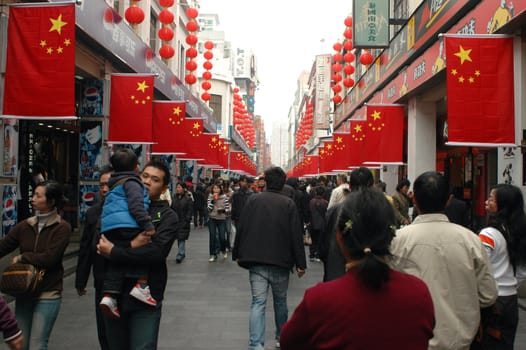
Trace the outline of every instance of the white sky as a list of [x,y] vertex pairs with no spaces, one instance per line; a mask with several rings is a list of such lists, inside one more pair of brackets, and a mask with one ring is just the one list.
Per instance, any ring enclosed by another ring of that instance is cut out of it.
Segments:
[[263,117],[268,140],[269,141],[273,123],[286,119],[289,109],[293,102],[297,79],[303,70],[310,71],[316,55],[324,53],[333,53],[332,47],[335,42],[342,39],[345,28],[344,20],[351,12],[352,0],[200,0],[200,13],[218,14],[220,24],[218,29],[225,31],[225,38],[235,46],[252,49],[256,56],[258,73],[260,84],[255,96],[255,113]]

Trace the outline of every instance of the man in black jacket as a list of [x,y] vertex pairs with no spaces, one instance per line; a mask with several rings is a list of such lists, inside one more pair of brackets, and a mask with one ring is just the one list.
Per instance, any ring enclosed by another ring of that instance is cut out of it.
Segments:
[[285,183],[286,174],[280,167],[271,167],[265,171],[266,190],[260,193],[249,197],[243,210],[251,215],[241,215],[238,222],[233,254],[233,259],[237,261],[240,266],[249,270],[249,275],[252,297],[249,321],[249,350],[263,349],[265,341],[265,310],[269,286],[272,287],[276,328],[275,337],[279,347],[279,339],[281,328],[288,318],[287,299],[287,294],[290,270],[295,266],[298,277],[302,277],[306,268],[306,261],[302,230],[300,218],[294,201],[281,193]]
[[110,166],[105,166],[100,170],[99,187],[99,191],[101,200],[91,206],[86,213],[86,218],[81,239],[76,270],[76,274],[75,287],[79,296],[85,295],[87,282],[90,274],[90,270],[93,269],[93,274],[95,293],[95,310],[98,338],[101,349],[105,350],[109,349],[101,312],[99,305],[103,295],[102,291],[104,275],[104,265],[105,259],[96,253],[96,246],[98,242],[100,233],[100,218],[105,196],[109,190],[108,183],[110,177],[113,170]]
[[162,162],[152,161],[145,166],[140,178],[147,189],[150,201],[149,213],[157,233],[151,238],[145,234],[140,234],[131,242],[130,247],[115,246],[102,235],[97,248],[100,254],[118,263],[145,264],[149,266],[149,283],[152,296],[158,302],[156,306],[149,306],[128,295],[135,282],[132,278],[125,282],[124,289],[119,301],[121,313],[118,319],[105,318],[105,326],[108,337],[109,349],[114,350],[147,349],[157,349],[157,344],[163,297],[167,281],[167,270],[166,259],[177,236],[178,218],[176,213],[170,207],[167,201],[160,200],[160,196],[168,187],[170,175],[168,169]]
[[232,207],[231,216],[232,222],[237,230],[237,223],[240,218],[242,210],[243,209],[248,198],[254,193],[248,186],[248,176],[242,175],[239,179],[239,190],[235,191],[232,197]]

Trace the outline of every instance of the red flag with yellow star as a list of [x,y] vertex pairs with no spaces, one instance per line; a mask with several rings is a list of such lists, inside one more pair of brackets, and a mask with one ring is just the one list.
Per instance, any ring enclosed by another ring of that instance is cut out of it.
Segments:
[[366,120],[351,120],[350,127],[350,146],[349,161],[350,165],[349,168],[354,167],[358,167],[362,166],[365,158],[365,147],[364,147],[366,140]]
[[205,151],[205,155],[204,159],[199,161],[200,165],[215,167],[219,167],[219,157],[223,144],[218,134],[214,133],[204,133],[201,137],[201,141],[204,147]]
[[348,170],[348,167],[351,165],[349,157],[350,151],[350,142],[351,134],[346,132],[333,132],[333,150],[334,152],[330,166],[332,171],[341,171]]
[[76,119],[75,106],[75,4],[57,5],[45,3],[47,5],[11,5],[9,11],[8,32],[3,113],[3,117],[26,119]]
[[403,164],[403,147],[404,125],[405,118],[404,105],[394,104],[366,104],[366,114],[367,118],[365,126],[366,138],[365,143],[364,158],[366,164]]
[[179,158],[182,159],[203,160],[206,159],[207,147],[204,143],[203,135],[204,125],[204,119],[198,118],[186,118],[182,124],[182,133],[179,135],[183,144],[182,152],[187,153]]
[[515,146],[515,141],[513,46],[513,37],[501,35],[481,35],[473,36],[445,35],[447,85],[447,100],[448,144],[453,145],[480,146]]
[[151,74],[112,74],[111,79],[110,104],[109,130],[108,143],[153,143],[153,104],[154,76]]
[[183,130],[183,121],[185,120],[186,110],[186,102],[164,101],[153,101],[153,138],[152,153],[157,154],[186,154],[182,151],[184,146],[182,139],[180,136]]

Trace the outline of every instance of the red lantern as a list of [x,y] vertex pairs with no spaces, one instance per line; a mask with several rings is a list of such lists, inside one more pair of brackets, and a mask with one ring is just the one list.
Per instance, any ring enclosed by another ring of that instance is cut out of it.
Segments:
[[235,87],[233,90],[234,93],[238,93],[240,91],[238,87]]
[[334,44],[333,47],[334,50],[339,52],[339,50],[340,52],[342,48],[342,44],[338,42]]
[[170,45],[164,45],[159,49],[159,53],[162,58],[167,59],[168,59],[174,56],[175,52],[174,48]]
[[345,54],[344,57],[343,56],[345,62],[349,63],[354,61],[355,59],[355,55],[350,52],[349,52]]
[[196,83],[197,79],[195,76],[196,75],[191,74],[187,74],[185,77],[185,81],[186,83],[191,85],[195,83]]
[[185,40],[188,45],[192,46],[196,45],[198,41],[198,37],[197,36],[193,34],[188,34]]
[[346,40],[344,43],[344,47],[346,51],[351,51],[353,48],[353,44],[352,40]]
[[206,92],[201,95],[202,100],[207,101],[209,101],[211,97],[212,96],[208,93]]
[[337,104],[341,103],[342,99],[343,98],[339,95],[337,95],[333,97],[333,102]]
[[342,55],[339,53],[337,53],[333,55],[333,61],[336,62],[341,62],[342,60]]
[[207,71],[204,71],[202,75],[203,79],[208,80],[210,80],[212,76],[211,72]]
[[188,8],[186,11],[186,15],[190,18],[194,19],[198,17],[198,10],[195,8]]
[[211,41],[207,41],[204,43],[204,47],[208,50],[212,50],[214,47],[214,43]]
[[343,79],[342,78],[341,74],[334,74],[333,79],[335,82],[339,82]]
[[345,78],[343,81],[343,85],[348,88],[349,88],[353,87],[355,82],[354,81],[352,78]]
[[360,63],[364,65],[369,65],[373,62],[374,58],[372,54],[369,52],[365,50],[364,49],[360,57]]
[[343,34],[346,39],[352,39],[353,33],[352,34],[352,29],[346,29]]
[[190,60],[186,62],[185,67],[188,71],[195,71],[197,68],[197,63],[195,62],[196,61]]
[[165,41],[169,41],[173,39],[174,35],[174,31],[169,27],[162,27],[158,32],[158,36],[161,40]]
[[209,81],[205,81],[203,82],[202,82],[201,86],[203,89],[204,90],[210,90],[211,86],[211,83]]
[[186,25],[186,29],[190,32],[194,32],[198,31],[199,27],[196,21],[189,21]]
[[164,24],[171,24],[174,20],[174,14],[170,11],[166,9],[165,9],[160,12],[158,17],[160,22]]
[[348,16],[350,17],[345,18],[344,23],[346,27],[351,27],[353,22],[352,17]]
[[174,5],[174,0],[160,0],[159,2],[160,6],[165,7],[170,7]]
[[130,6],[125,12],[125,17],[127,21],[131,24],[137,24],[141,23],[144,19],[145,15],[143,10],[139,7],[135,5]]
[[205,61],[203,64],[203,68],[207,70],[211,70],[213,68],[213,64],[209,61]]
[[332,68],[333,72],[340,72],[342,69],[342,65],[340,63],[336,63],[332,65]]
[[355,71],[355,70],[354,66],[350,65],[345,65],[343,69],[343,70],[346,75],[350,75],[354,73]]
[[205,59],[210,60],[213,58],[213,53],[210,51],[205,51],[203,55]]
[[197,57],[198,52],[196,48],[191,47],[186,50],[186,57],[191,58],[193,58]]
[[340,93],[342,90],[342,86],[340,85],[334,85],[332,88],[332,89],[336,95],[337,94]]

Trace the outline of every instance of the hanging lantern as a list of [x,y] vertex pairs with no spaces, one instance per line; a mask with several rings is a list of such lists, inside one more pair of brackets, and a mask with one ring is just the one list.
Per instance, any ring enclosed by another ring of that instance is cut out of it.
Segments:
[[190,60],[185,63],[185,68],[189,71],[195,71],[197,68],[197,63],[195,61],[191,60]]
[[335,53],[333,56],[333,61],[336,63],[338,63],[342,61],[342,54],[340,53]]
[[333,98],[333,102],[337,104],[341,103],[342,99],[343,98],[339,95],[335,95]]
[[186,50],[186,57],[190,58],[194,58],[197,57],[198,53],[197,49],[192,47]]
[[338,83],[342,80],[342,78],[341,74],[334,74],[333,76],[333,80]]
[[189,18],[194,19],[198,17],[198,10],[195,8],[189,8],[186,10],[186,14]]
[[341,51],[342,48],[342,44],[338,42],[333,45],[333,49],[338,52]]
[[351,27],[353,22],[352,17],[348,16],[350,17],[346,17],[344,21],[345,26],[347,27]]
[[204,47],[208,50],[212,50],[214,47],[214,43],[211,41],[207,41],[204,43]]
[[211,70],[213,68],[213,64],[209,61],[205,61],[203,64],[203,68],[205,68],[207,70]]
[[185,40],[187,44],[191,46],[195,46],[196,45],[198,41],[198,37],[197,36],[193,34],[189,34],[186,38]]
[[206,51],[205,53],[204,51],[203,57],[207,60],[211,60],[213,57],[213,53],[210,51]]
[[166,41],[170,41],[173,39],[174,35],[174,31],[169,27],[162,27],[158,32],[158,36],[161,40]]
[[353,33],[352,34],[352,29],[349,28],[345,30],[343,34],[346,39],[352,39]]
[[332,65],[332,70],[337,73],[341,71],[342,69],[342,65],[340,63],[336,63]]
[[373,62],[374,58],[372,54],[368,51],[367,50],[363,50],[362,54],[360,56],[360,63],[363,65],[369,65]]
[[333,92],[336,94],[340,93],[342,90],[342,86],[338,84],[339,85],[334,85],[332,88]]
[[133,4],[125,11],[125,17],[128,22],[133,25],[136,25],[142,23],[145,17],[144,11],[139,7],[137,5]]
[[343,57],[344,61],[348,63],[350,63],[354,61],[355,59],[355,57],[353,53],[349,52],[347,52]]
[[165,7],[169,7],[173,6],[175,1],[173,0],[160,0],[159,2],[160,6]]
[[191,74],[187,74],[185,77],[185,82],[191,85],[196,83],[197,79],[195,76],[196,75]]
[[207,71],[204,71],[202,75],[203,79],[208,80],[210,80],[212,76],[211,72]]
[[211,83],[208,81],[204,81],[201,85],[204,90],[210,90],[211,86]]
[[169,24],[173,22],[174,20],[174,14],[170,11],[167,9],[163,9],[159,14],[158,18],[161,23],[165,24]]
[[175,52],[174,48],[170,45],[164,45],[159,49],[159,53],[162,58],[167,59],[168,59],[174,56]]
[[354,73],[355,71],[355,70],[354,66],[350,65],[345,65],[343,69],[343,70],[346,75],[350,75]]
[[347,51],[351,51],[354,47],[353,48],[353,44],[352,40],[346,40],[344,43],[344,49]]
[[209,101],[211,97],[212,96],[208,93],[206,92],[201,95],[202,100],[207,101]]
[[186,25],[186,29],[190,32],[194,32],[198,31],[199,27],[196,21],[189,21]]
[[349,88],[353,87],[355,82],[354,81],[352,78],[345,78],[343,81],[343,85],[348,88]]

